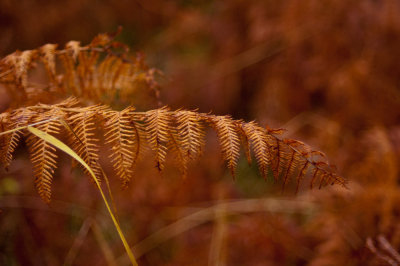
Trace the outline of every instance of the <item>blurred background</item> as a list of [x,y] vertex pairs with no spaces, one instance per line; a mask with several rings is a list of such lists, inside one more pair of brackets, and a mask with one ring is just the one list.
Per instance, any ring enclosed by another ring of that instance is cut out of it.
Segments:
[[[183,108],[223,115],[229,114],[236,119],[255,120],[261,124],[288,129],[287,136],[306,142],[314,148],[325,152],[340,174],[350,180],[349,190],[332,187],[320,190],[280,193],[280,187],[262,179],[255,164],[249,167],[243,155],[239,163],[236,179],[232,179],[224,165],[215,135],[208,135],[205,155],[190,167],[188,178],[183,181],[176,166],[168,166],[161,177],[155,169],[152,160],[142,160],[128,189],[122,190],[115,179],[110,177],[120,221],[140,265],[393,265],[400,249],[400,200],[398,172],[400,141],[400,3],[396,0],[355,0],[350,2],[330,0],[298,0],[164,1],[158,0],[138,1],[76,0],[64,1],[0,0],[0,57],[18,50],[32,49],[47,43],[57,43],[61,47],[70,40],[79,40],[83,44],[88,44],[97,33],[115,31],[120,24],[124,29],[117,39],[131,47],[131,51],[145,53],[147,65],[160,69],[161,102],[173,109]],[[21,147],[8,171],[0,171],[0,265],[126,265],[127,261],[121,244],[96,190],[79,170],[70,170],[70,164],[60,165],[53,186],[52,203],[48,206],[40,200],[34,188],[31,165],[25,149]],[[10,103],[3,96],[0,103],[4,111]],[[149,103],[147,110],[156,107]]]

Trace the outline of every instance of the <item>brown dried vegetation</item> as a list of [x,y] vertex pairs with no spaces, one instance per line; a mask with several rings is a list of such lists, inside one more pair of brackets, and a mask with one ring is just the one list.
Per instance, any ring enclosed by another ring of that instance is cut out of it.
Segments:
[[[399,223],[400,102],[399,83],[400,8],[398,1],[388,0],[325,1],[306,0],[270,1],[136,1],[128,3],[115,1],[73,1],[35,5],[23,0],[19,4],[6,1],[0,3],[0,16],[10,19],[10,24],[1,24],[0,49],[4,55],[18,48],[30,49],[46,42],[64,43],[71,39],[79,39],[86,43],[96,33],[115,29],[115,22],[125,26],[121,38],[132,47],[145,49],[150,64],[163,70],[166,77],[160,90],[154,81],[158,72],[145,66],[142,53],[130,58],[124,45],[115,45],[114,35],[103,35],[101,43],[82,46],[75,41],[62,48],[52,44],[27,52],[17,52],[2,61],[0,80],[10,108],[0,116],[1,131],[41,121],[50,116],[63,117],[36,126],[63,139],[95,167],[101,165],[98,178],[104,182],[101,170],[116,178],[110,178],[121,220],[137,253],[140,265],[300,265],[399,265],[400,236]],[[81,240],[88,216],[95,217],[107,237],[107,219],[92,210],[98,210],[96,192],[91,186],[75,177],[63,155],[21,130],[0,138],[2,151],[0,163],[11,170],[1,172],[0,193],[11,175],[22,187],[20,194],[34,194],[30,166],[23,154],[40,157],[32,163],[36,180],[43,178],[36,186],[45,201],[53,198],[49,205],[19,196],[0,197],[1,224],[0,264],[62,264],[69,247],[75,247],[74,237]],[[108,236],[112,251],[99,256],[97,234],[87,234],[74,264],[124,265],[124,258],[114,259],[108,255],[122,253],[120,246]],[[321,190],[304,190],[303,186],[320,185],[322,176],[319,169],[335,173],[322,154],[297,141],[285,140],[286,136],[299,139],[326,152],[344,176],[352,180],[344,191],[338,186]],[[299,186],[299,194],[286,192],[285,196],[297,195],[294,200],[284,200],[280,194],[281,186],[289,191]],[[74,202],[91,209],[66,208],[59,199]],[[60,225],[70,226],[75,221],[75,231],[60,230]],[[266,121],[273,127],[285,127],[287,132],[264,127]],[[42,208],[43,211],[20,210],[14,207]],[[78,126],[87,115],[87,131]],[[268,197],[249,203],[244,197]],[[62,106],[70,95],[75,97],[70,106]],[[258,166],[259,173],[246,165],[246,160]],[[227,167],[219,167],[220,151]],[[224,171],[236,174],[234,183]],[[259,175],[280,185],[263,182]],[[118,178],[126,189],[118,191]],[[73,219],[70,209],[81,216]],[[61,217],[54,212],[63,211],[67,214]],[[85,133],[91,135],[84,144]],[[241,199],[235,203],[224,199]],[[260,122],[245,122],[256,118]],[[159,169],[166,175],[160,178]],[[179,167],[170,167],[171,161]]]
[[[204,144],[204,131],[206,126],[213,128],[217,133],[223,157],[233,177],[234,176],[241,149],[240,138],[247,140],[245,150],[249,151],[251,146],[263,177],[267,178],[268,169],[271,169],[277,181],[282,175],[284,187],[290,178],[295,178],[297,187],[310,169],[312,178],[310,182],[311,187],[316,183],[320,186],[328,184],[336,184],[345,185],[345,180],[337,175],[322,152],[314,151],[307,145],[299,141],[283,138],[279,136],[282,131],[262,127],[253,122],[247,123],[240,120],[234,120],[228,116],[218,116],[192,111],[171,111],[167,106],[145,112],[135,112],[132,106],[120,111],[114,111],[104,105],[80,107],[76,98],[69,99],[53,105],[43,104],[21,107],[2,114],[2,127],[6,132],[28,124],[37,125],[40,130],[52,135],[69,135],[68,143],[93,170],[100,182],[102,174],[99,163],[99,140],[95,134],[105,134],[106,142],[113,144],[111,155],[113,166],[124,186],[128,184],[141,152],[147,145],[153,151],[156,168],[161,172],[164,168],[167,150],[174,151],[185,176],[187,175],[187,162],[200,154]],[[17,52],[4,58],[0,63],[2,80],[0,82],[4,84],[17,103],[30,99],[28,91],[36,97],[44,97],[44,93],[63,93],[69,90],[78,97],[87,97],[91,99],[100,99],[105,92],[115,94],[116,87],[121,88],[121,95],[130,90],[137,81],[137,71],[132,72],[132,64],[120,58],[127,57],[124,53],[117,56],[108,48],[122,45],[112,42],[109,35],[103,34],[96,37],[89,46],[81,48],[78,42],[72,41],[67,44],[65,50],[56,51],[53,46],[46,45],[37,50]],[[13,153],[21,139],[20,135],[26,135],[31,158],[35,171],[35,184],[43,201],[50,202],[51,187],[57,156],[54,147],[21,129],[1,138],[7,138],[11,135],[11,140],[4,140],[7,144],[0,150],[1,158],[6,168],[12,159]],[[28,80],[28,75],[34,66],[34,54],[39,54],[35,60],[43,61],[51,82],[45,91]],[[55,54],[60,55],[64,64],[64,72],[56,74],[59,83],[53,84],[51,78],[55,77]],[[102,62],[97,63],[98,51],[106,51],[107,56]],[[103,130],[96,129],[96,125],[105,125]],[[19,95],[23,96],[22,100],[18,99]]]

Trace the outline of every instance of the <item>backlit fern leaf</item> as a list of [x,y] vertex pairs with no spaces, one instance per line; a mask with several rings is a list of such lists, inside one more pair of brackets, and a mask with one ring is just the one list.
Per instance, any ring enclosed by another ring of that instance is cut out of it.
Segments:
[[222,153],[224,159],[227,163],[227,165],[231,172],[232,176],[235,176],[235,171],[237,164],[238,159],[240,155],[240,141],[235,122],[228,116],[215,116],[209,115],[208,120],[211,124],[211,125],[215,130],[218,136],[221,147]]
[[[56,158],[57,160],[56,150],[53,146],[44,140],[33,135],[29,135],[27,142],[34,169],[35,183],[37,190],[40,196],[46,203],[50,203],[51,193],[51,187],[54,171],[56,168]],[[57,135],[60,131],[61,124],[60,124],[59,120],[49,120],[55,117],[63,118],[63,112],[57,108],[55,108],[35,118],[32,122],[38,122],[47,120],[49,121],[46,123],[39,124],[35,127],[51,135]]]
[[138,132],[135,131],[133,127],[133,123],[131,119],[131,114],[134,109],[132,108],[127,108],[121,112],[111,111],[110,114],[107,114],[108,118],[105,129],[105,133],[106,143],[112,143],[112,148],[111,161],[115,170],[122,181],[123,187],[127,186],[132,176],[133,170],[134,158],[137,157],[135,150],[135,146],[139,145],[136,141]]

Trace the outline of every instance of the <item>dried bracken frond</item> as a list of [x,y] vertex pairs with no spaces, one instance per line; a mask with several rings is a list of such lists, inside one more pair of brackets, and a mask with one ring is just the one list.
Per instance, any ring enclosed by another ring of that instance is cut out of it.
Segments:
[[[7,147],[10,143],[10,135],[3,135],[1,136],[0,137],[0,163],[2,163],[5,167],[6,165],[5,161],[6,159],[6,154],[8,149]],[[0,128],[1,132],[5,132],[9,128],[10,120],[9,122],[10,113],[7,112],[5,113],[0,114]]]
[[147,137],[148,142],[155,155],[156,168],[161,172],[164,168],[164,164],[166,157],[167,149],[167,145],[170,140],[171,124],[171,117],[170,113],[166,107],[161,108],[147,112],[145,116],[146,131]]
[[198,113],[193,111],[188,111],[181,110],[174,112],[176,127],[174,127],[171,133],[171,138],[172,148],[178,155],[179,160],[181,164],[182,168],[183,177],[186,177],[187,173],[187,165],[189,161],[197,158],[202,152],[204,144],[204,134],[205,136],[204,128],[201,117]]
[[[1,147],[0,156],[1,156],[0,160],[6,169],[11,162],[13,158],[13,154],[19,143],[23,134],[22,130],[18,130],[4,136],[4,146]],[[5,123],[4,130],[16,129],[25,126],[30,123],[34,114],[31,110],[23,108],[24,109],[19,109],[14,111],[9,114],[8,122]]]
[[[317,183],[321,187],[328,184],[339,184],[345,186],[346,182],[343,178],[336,174],[334,168],[328,163],[324,154],[318,151],[314,151],[307,145],[300,141],[280,138],[281,129],[276,130],[259,126],[256,122],[246,122],[239,120],[234,120],[228,116],[219,116],[183,110],[173,111],[166,107],[144,112],[135,112],[133,107],[129,107],[121,111],[113,111],[106,106],[100,105],[85,107],[77,107],[78,103],[75,98],[70,98],[60,103],[52,105],[40,104],[15,110],[1,115],[1,126],[7,130],[38,122],[38,128],[50,134],[58,134],[65,131],[69,136],[69,141],[72,147],[94,171],[99,181],[103,173],[99,164],[99,141],[95,134],[104,131],[105,142],[111,144],[111,162],[122,183],[126,187],[133,175],[133,168],[136,164],[145,146],[149,146],[154,154],[155,166],[160,172],[164,169],[166,157],[168,151],[174,152],[181,166],[183,176],[187,176],[187,166],[189,161],[195,159],[200,155],[204,145],[205,126],[209,126],[216,131],[220,143],[223,159],[227,162],[227,166],[233,176],[240,155],[241,139],[245,139],[244,148],[247,153],[253,152],[262,176],[267,179],[269,169],[274,173],[275,180],[281,179],[284,188],[290,180],[294,180],[298,190],[304,178],[310,173],[310,187]],[[36,182],[40,194],[46,202],[50,200],[50,186],[53,172],[56,167],[54,149],[29,134],[28,142],[35,169]],[[12,159],[12,154],[21,138],[22,134],[20,129],[8,135],[11,140],[1,147],[2,162],[6,167]]]
[[72,128],[74,134],[69,134],[71,143],[73,148],[81,158],[85,160],[92,169],[96,176],[99,182],[102,174],[98,161],[99,157],[98,153],[99,151],[98,144],[97,144],[99,140],[95,137],[95,129],[96,117],[100,111],[108,110],[103,106],[94,106],[92,107],[83,108],[82,112],[78,112],[78,113],[68,117],[67,121]]
[[235,175],[235,171],[240,154],[240,141],[235,122],[228,116],[208,116],[208,121],[210,122],[212,127],[216,130],[220,143],[222,151],[223,157],[227,162],[228,168],[229,168],[233,177]]
[[[44,140],[33,135],[29,135],[27,142],[32,161],[34,168],[35,184],[40,196],[46,203],[50,203],[51,193],[51,185],[54,172],[57,166],[57,155],[55,154],[56,150],[53,146]],[[48,122],[37,125],[37,128],[51,135],[59,135],[61,124],[59,120],[52,119],[55,117],[63,118],[64,114],[60,109],[56,107],[36,117],[32,122],[48,121]]]
[[254,122],[248,123],[242,123],[241,128],[245,134],[247,140],[251,143],[260,171],[262,175],[265,179],[267,178],[268,168],[270,164],[271,157],[269,143],[272,142],[268,140],[268,136],[265,130],[259,126]]
[[204,143],[204,134],[205,136],[204,128],[201,117],[197,112],[191,111],[175,111],[174,115],[176,119],[177,126],[177,130],[182,141],[182,146],[186,156],[190,159],[195,159],[201,154]]
[[[217,134],[224,160],[233,177],[240,155],[240,150],[243,143],[247,160],[251,163],[251,152],[253,152],[262,176],[266,179],[270,170],[276,180],[282,179],[283,187],[291,180],[295,180],[298,189],[304,177],[310,173],[311,178],[310,186],[317,184],[322,185],[338,183],[345,186],[345,180],[336,174],[322,153],[313,151],[310,147],[299,141],[281,138],[282,129],[264,128],[254,122],[246,122],[233,119],[229,116],[219,116],[183,110],[173,111],[166,107],[144,112],[135,112],[133,106],[120,111],[114,111],[103,105],[80,107],[77,98],[69,98],[57,104],[47,104],[37,103],[1,114],[1,131],[19,129],[0,138],[0,160],[6,169],[13,158],[13,153],[26,132],[19,128],[32,124],[49,134],[67,133],[70,145],[94,171],[96,178],[100,180],[103,172],[99,164],[99,140],[95,134],[104,133],[106,143],[111,145],[111,162],[124,187],[128,184],[132,177],[134,168],[146,145],[154,152],[155,167],[161,172],[164,168],[168,151],[174,153],[181,167],[183,176],[187,175],[188,162],[199,157],[205,144],[205,126],[213,128]],[[159,96],[154,77],[156,70],[147,68],[144,64],[142,55],[133,59],[128,57],[128,48],[122,44],[114,41],[115,34],[99,34],[89,45],[83,46],[78,41],[71,41],[66,44],[64,49],[58,49],[56,44],[47,44],[37,49],[14,53],[0,60],[0,84],[4,85],[17,104],[30,104],[38,99],[51,101],[69,94],[82,99],[98,102],[116,95],[122,98],[130,98],[130,94],[143,82]],[[55,149],[32,135],[27,135],[27,141],[35,171],[35,182],[40,195],[46,203],[50,201],[52,179],[56,163]],[[29,71],[38,67],[42,65],[48,78],[48,83],[42,85],[32,82],[29,78]]]
[[135,152],[137,143],[136,141],[138,132],[134,130],[132,116],[133,108],[128,108],[120,112],[112,111],[107,115],[108,120],[105,129],[105,133],[106,143],[112,143],[112,148],[111,161],[116,171],[122,182],[124,187],[127,186],[132,176],[134,160],[136,156]]
[[[243,146],[246,158],[249,165],[253,164],[252,163],[251,150],[250,146],[251,147],[250,143],[249,136],[248,137],[249,131],[247,134],[246,131],[243,127],[246,123],[243,123],[243,121],[238,121],[238,129],[241,142]],[[264,178],[266,178],[266,176],[262,170],[261,172]],[[251,121],[249,124],[252,123]]]
[[12,73],[15,78],[14,83],[20,88],[25,88],[27,87],[28,71],[32,66],[32,62],[37,52],[34,50],[27,50],[22,52],[16,51],[15,53],[11,54],[4,58],[5,63],[9,65],[12,70]]
[[57,46],[56,44],[46,44],[39,48],[40,56],[41,59],[47,72],[49,79],[52,84],[56,85],[56,54],[55,54]]
[[[140,88],[145,87],[153,93],[159,102],[158,84],[155,80],[155,76],[158,72],[154,69],[149,68],[144,64],[142,55],[132,57],[128,55],[129,50],[122,44],[114,41],[114,34],[99,34],[89,45],[83,46],[78,41],[71,41],[66,44],[64,49],[57,49],[57,44],[47,44],[37,49],[29,50],[21,52],[17,51],[0,60],[0,83],[6,87],[9,95],[14,99],[13,104],[35,104],[40,101],[50,103],[70,95],[91,101],[102,102],[106,100],[110,102],[118,96],[128,100]],[[35,69],[44,69],[47,76],[48,82],[43,84],[30,79],[28,74]],[[120,48],[124,48],[121,53]]]
[[190,158],[186,155],[187,151],[185,149],[184,142],[176,127],[170,127],[169,136],[168,149],[172,151],[171,152],[175,154],[175,158],[176,157],[179,164],[182,175],[184,179],[187,177],[188,166],[188,162]]

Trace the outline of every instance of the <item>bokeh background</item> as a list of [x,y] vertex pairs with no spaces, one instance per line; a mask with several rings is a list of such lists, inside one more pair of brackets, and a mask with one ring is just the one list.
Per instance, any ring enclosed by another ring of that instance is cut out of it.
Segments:
[[[215,136],[208,134],[205,155],[190,167],[188,179],[182,180],[178,169],[171,164],[161,176],[155,171],[152,159],[142,161],[129,188],[124,191],[111,176],[111,185],[122,226],[142,265],[387,265],[396,260],[396,250],[400,250],[400,197],[398,168],[400,148],[400,2],[396,0],[356,0],[352,1],[320,0],[283,0],[180,1],[142,0],[133,1],[79,0],[62,1],[0,0],[0,57],[17,50],[33,49],[47,43],[57,43],[61,47],[70,40],[78,40],[85,45],[99,32],[114,32],[120,24],[124,29],[117,39],[129,45],[132,52],[144,52],[148,65],[161,70],[163,74],[159,79],[162,103],[174,109],[183,108],[224,115],[229,114],[236,119],[255,120],[264,125],[287,128],[287,136],[301,140],[326,153],[341,175],[350,180],[348,191],[335,187],[312,191],[304,190],[296,195],[289,190],[282,195],[272,180],[264,181],[258,173],[256,164],[249,167],[243,155],[234,181],[225,168]],[[41,202],[34,188],[31,165],[25,149],[21,146],[9,170],[0,172],[0,265],[126,265],[123,248],[95,188],[79,170],[71,170],[69,163],[59,167],[53,187],[53,202],[48,206]],[[0,100],[2,112],[11,104],[5,94]],[[154,104],[149,102],[147,109],[155,108]]]

